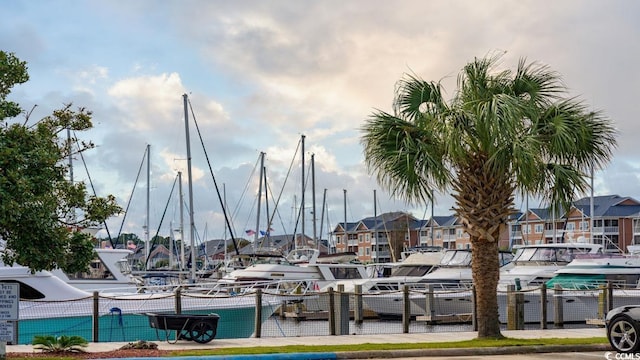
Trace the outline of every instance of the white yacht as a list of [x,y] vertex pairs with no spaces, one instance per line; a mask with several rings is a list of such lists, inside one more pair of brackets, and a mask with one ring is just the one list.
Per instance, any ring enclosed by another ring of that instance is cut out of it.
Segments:
[[559,243],[537,244],[514,246],[515,254],[512,263],[513,266],[501,270],[500,275],[499,290],[506,290],[506,286],[514,284],[516,288],[525,289],[536,288],[545,283],[556,275],[558,270],[563,268],[579,256],[598,256],[603,254],[603,249],[602,245],[588,243],[571,242],[567,243]]
[[60,269],[51,270],[51,273],[59,278],[63,281],[75,287],[89,292],[96,291],[102,292],[106,291],[111,292],[137,292],[143,281],[132,275],[132,270],[127,258],[133,251],[126,249],[100,248],[95,248],[96,258],[91,262],[89,271],[70,274]]
[[[562,287],[563,321],[572,322],[583,322],[589,319],[601,319],[602,315],[599,310],[603,296],[602,286],[607,285],[611,287],[612,302],[614,307],[637,304],[640,296],[640,248],[636,246],[628,246],[628,253],[607,253],[579,255],[567,265],[557,270],[554,277],[547,282],[548,291],[552,293],[555,286]],[[553,311],[554,303],[550,301],[548,313]]]
[[[90,340],[93,335],[94,294],[74,287],[48,271],[32,272],[28,267],[17,265],[10,266],[0,265],[0,283],[19,284],[19,320],[17,324],[18,344],[30,344],[34,335],[41,335],[45,328],[47,334],[77,335]],[[101,341],[118,341],[157,340],[158,336],[155,330],[149,327],[143,315],[148,312],[159,313],[176,313],[176,298],[173,293],[142,293],[114,294],[99,292],[97,310],[100,321],[99,333]],[[204,314],[217,313],[220,317],[218,324],[218,338],[250,337],[254,330],[256,299],[255,293],[230,297],[225,293],[205,294],[201,291],[191,291],[185,290],[180,299],[182,313]],[[265,321],[273,312],[278,304],[275,296],[265,295],[262,299],[262,316],[261,321]]]
[[[449,249],[444,252],[438,265],[431,271],[417,279],[400,285],[410,285],[409,298],[411,302],[410,307],[410,316],[418,316],[427,314],[427,308],[428,288],[434,290],[433,301],[429,309],[429,314],[436,315],[468,314],[472,313],[472,305],[470,288],[473,282],[471,264],[471,249]],[[400,287],[392,291],[373,291],[363,296],[363,300],[369,308],[384,317],[394,317],[401,316],[403,311],[403,294]],[[502,251],[498,254],[501,268],[511,266],[512,253]]]
[[[603,255],[603,246],[596,244],[581,242],[532,244],[515,247],[516,251],[513,261],[513,266],[501,271],[498,289],[499,318],[502,323],[507,322],[507,290],[509,285],[513,285],[516,290],[524,291],[524,310],[526,322],[539,322],[541,312],[540,293],[539,289],[542,284],[549,286],[549,281],[556,276],[557,272],[565,268],[579,256],[598,257]],[[554,319],[553,302],[553,297],[550,293],[547,297],[547,319],[551,323]],[[565,312],[566,321],[571,321],[569,312]],[[575,300],[566,299],[571,303]]]
[[342,280],[364,279],[368,277],[364,264],[355,261],[357,255],[350,253],[342,253],[320,256],[318,249],[308,248],[300,248],[292,251],[285,257],[274,261],[252,264],[242,269],[235,270],[223,277],[220,282],[229,283],[243,283],[273,281],[279,281],[284,282],[289,281],[298,283],[304,281],[309,289],[317,291],[325,291],[330,287],[335,287],[337,281]]

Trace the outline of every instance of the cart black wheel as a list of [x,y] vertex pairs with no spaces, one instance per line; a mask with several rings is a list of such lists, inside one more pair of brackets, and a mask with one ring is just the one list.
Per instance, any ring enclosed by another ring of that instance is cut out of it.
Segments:
[[215,337],[216,333],[216,328],[208,321],[200,320],[195,322],[191,328],[190,335],[191,335],[191,339],[199,343],[207,343],[211,341]]
[[178,338],[178,340],[183,340],[190,341],[192,340],[191,336],[191,332],[188,330],[183,330],[179,333]]
[[608,326],[607,335],[610,343],[616,351],[623,353],[636,353],[640,348],[640,331],[639,327],[635,321],[625,315],[615,317]]

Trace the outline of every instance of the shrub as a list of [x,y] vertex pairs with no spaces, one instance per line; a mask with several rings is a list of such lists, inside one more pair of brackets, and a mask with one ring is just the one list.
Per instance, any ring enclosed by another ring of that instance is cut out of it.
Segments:
[[35,336],[32,344],[35,349],[40,349],[46,352],[84,352],[88,344],[86,340],[80,336],[67,336],[63,335],[57,337],[48,335],[46,336]]

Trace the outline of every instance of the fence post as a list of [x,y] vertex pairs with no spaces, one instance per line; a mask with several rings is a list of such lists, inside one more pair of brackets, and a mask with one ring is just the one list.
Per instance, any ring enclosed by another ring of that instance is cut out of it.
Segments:
[[337,307],[338,318],[337,321],[338,328],[336,329],[338,335],[345,335],[349,334],[349,321],[350,317],[349,310],[349,295],[345,292],[344,288],[344,284],[338,284],[338,299],[339,299]]
[[427,318],[427,323],[430,324],[435,324],[436,322],[434,294],[434,285],[432,284],[428,284],[427,289],[426,300],[425,311],[425,315]]
[[599,288],[598,297],[598,310],[597,314],[599,319],[603,319],[606,315],[607,311],[607,300],[606,298],[607,294],[606,289],[606,285],[601,285],[597,288]]
[[329,312],[328,316],[329,322],[329,331],[330,335],[336,335],[336,311],[334,295],[334,291],[333,287],[329,287],[328,289],[329,307]]
[[607,285],[607,313],[611,310],[613,309],[614,305],[613,290],[613,288],[612,284],[608,282]]
[[563,302],[562,289],[561,285],[556,283],[554,286],[554,310],[555,308],[554,317],[554,326],[557,328],[563,328],[564,323],[563,322]]
[[261,337],[262,314],[262,289],[256,289],[255,300],[256,305],[255,310],[255,335],[256,339]]
[[362,285],[358,283],[355,287],[354,292],[355,290],[354,299],[354,323],[357,324],[362,324],[363,322],[363,308],[362,289]]
[[410,313],[410,308],[409,289],[408,285],[404,285],[403,288],[403,313],[402,317],[403,329],[403,333],[408,333],[409,331]]
[[[279,315],[281,319],[285,319],[285,317],[287,309],[287,300],[282,300],[281,303],[280,307],[278,309]],[[284,292],[284,290],[280,290],[280,294],[282,295],[286,294]]]
[[175,304],[176,314],[181,314],[181,289],[178,287],[175,291]]
[[546,283],[542,283],[540,287],[540,323],[541,329],[547,329],[547,288]]
[[472,285],[472,323],[473,331],[478,331],[477,314],[477,298],[476,289],[475,285]]
[[522,330],[524,327],[524,313],[523,309],[524,301],[524,295],[517,290],[517,285],[508,285],[507,290],[507,330]]
[[93,294],[93,332],[92,336],[93,338],[93,342],[99,342],[99,295],[98,291],[94,291]]

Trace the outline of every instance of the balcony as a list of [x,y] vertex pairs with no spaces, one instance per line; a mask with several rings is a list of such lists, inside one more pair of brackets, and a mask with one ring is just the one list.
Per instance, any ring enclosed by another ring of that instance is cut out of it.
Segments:
[[390,252],[388,251],[372,251],[371,254],[371,258],[389,258],[390,256]]
[[619,234],[619,228],[618,226],[614,226],[596,227],[594,225],[593,230],[594,235],[601,234]]

